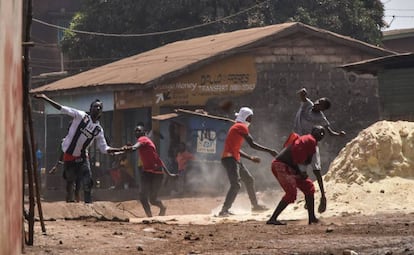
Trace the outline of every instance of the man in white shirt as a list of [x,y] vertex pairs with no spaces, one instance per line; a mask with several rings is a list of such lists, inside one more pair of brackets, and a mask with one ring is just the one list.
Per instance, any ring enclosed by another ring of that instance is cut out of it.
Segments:
[[[320,98],[313,103],[307,96],[307,90],[303,88],[296,92],[300,96],[301,103],[300,107],[296,114],[295,118],[293,131],[299,135],[302,136],[302,135],[311,134],[312,128],[316,125],[320,125],[324,127],[330,135],[335,136],[344,136],[346,133],[343,131],[337,132],[332,129],[330,124],[325,115],[324,116],[324,111],[330,109],[331,103],[329,99],[325,97]],[[326,209],[326,200],[324,187],[321,172],[321,164],[319,148],[320,147],[316,146],[316,151],[313,156],[312,161],[310,165],[317,180],[321,193],[321,200],[319,205],[318,212],[323,213]]]
[[64,106],[52,100],[43,94],[38,94],[33,97],[44,100],[62,113],[71,116],[73,119],[68,132],[62,143],[63,158],[64,164],[64,177],[66,181],[66,202],[74,202],[74,195],[78,201],[79,194],[74,194],[74,186],[76,181],[81,181],[83,188],[85,203],[92,203],[91,191],[93,184],[88,154],[88,149],[91,144],[95,140],[100,152],[105,154],[128,150],[128,145],[121,148],[115,148],[108,146],[104,136],[104,132],[99,122],[102,113],[103,105],[98,99],[91,103],[89,113],[75,109],[70,107]]

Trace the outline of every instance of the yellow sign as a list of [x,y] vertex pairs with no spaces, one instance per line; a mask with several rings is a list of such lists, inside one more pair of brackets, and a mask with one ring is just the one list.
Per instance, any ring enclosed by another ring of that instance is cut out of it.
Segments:
[[117,92],[115,96],[115,109],[121,109],[136,108],[145,107],[176,106],[204,105],[208,99],[220,96],[237,96],[252,92],[256,85],[257,75],[253,56],[248,55],[240,55],[220,60],[212,63],[193,72],[181,76],[166,83],[157,85],[151,90],[141,90]]
[[244,55],[231,57],[211,64],[196,71],[178,78],[166,84],[157,85],[154,89],[153,104],[161,106],[168,105],[175,106],[198,105],[204,105],[207,100],[213,97],[222,96],[236,96],[251,92],[255,88],[257,76],[253,56]]
[[152,105],[152,94],[153,96],[152,90],[133,90],[131,91],[120,91],[115,93],[115,109],[127,109],[136,108],[151,107]]

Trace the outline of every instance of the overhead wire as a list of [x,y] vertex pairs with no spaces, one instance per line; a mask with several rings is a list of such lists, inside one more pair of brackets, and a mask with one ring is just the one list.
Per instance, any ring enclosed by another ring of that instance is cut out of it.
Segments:
[[[54,28],[58,29],[62,29],[76,32],[107,36],[120,36],[124,37],[131,36],[144,36],[158,34],[163,34],[181,31],[187,30],[208,25],[222,21],[236,16],[249,11],[260,6],[269,1],[270,0],[266,0],[253,6],[243,10],[236,13],[211,22],[193,26],[179,29],[165,31],[152,33],[140,34],[114,34],[102,33],[74,30],[64,27],[51,24],[36,19],[32,19],[35,21]],[[100,59],[94,58],[96,59],[89,59],[69,60],[65,60],[65,63],[72,62],[85,62],[92,61],[119,60],[119,58],[104,58]],[[50,62],[46,59],[32,59],[38,67],[47,67],[38,64],[48,64],[45,62]],[[196,58],[201,57],[200,54],[192,55]],[[149,61],[143,61],[149,63],[159,60],[151,60]],[[79,66],[74,68],[80,68]]]
[[414,12],[414,9],[395,9],[389,8],[391,9],[385,9],[388,11],[403,11],[406,12],[404,11]]
[[61,30],[65,30],[76,33],[83,34],[99,36],[114,37],[142,37],[158,35],[162,35],[172,33],[181,32],[198,28],[221,22],[228,19],[232,18],[245,13],[251,10],[259,7],[271,0],[266,0],[262,2],[238,12],[222,18],[212,21],[201,24],[191,26],[182,28],[163,31],[146,33],[136,34],[122,34],[110,33],[96,32],[73,29],[57,25],[46,22],[36,18],[31,19],[37,23],[57,29]]
[[414,18],[414,15],[386,15],[383,17],[387,17],[400,18]]
[[[163,31],[146,33],[134,34],[124,34],[108,33],[87,31],[79,30],[61,26],[49,23],[36,18],[31,19],[37,23],[60,30],[65,30],[70,31],[75,33],[91,35],[99,36],[116,37],[142,37],[166,34],[185,31],[197,28],[202,27],[221,22],[227,20],[252,10],[256,8],[260,7],[270,0],[265,0],[265,1],[258,3],[251,7],[245,9],[238,12],[222,18],[216,20],[201,24],[191,26],[182,28]],[[90,59],[68,60],[70,61],[65,60],[65,62],[77,62],[90,61],[113,60],[120,60],[116,58],[104,58],[102,59]],[[394,17],[392,18],[401,17],[406,18],[411,17],[409,18],[414,18],[414,16],[385,15],[383,17]],[[42,61],[40,58],[38,63],[41,63]],[[45,43],[44,46],[48,46],[50,45]],[[398,9],[389,9],[392,10],[400,10]],[[414,10],[414,9],[404,9],[407,10]],[[149,63],[154,61],[148,61]]]

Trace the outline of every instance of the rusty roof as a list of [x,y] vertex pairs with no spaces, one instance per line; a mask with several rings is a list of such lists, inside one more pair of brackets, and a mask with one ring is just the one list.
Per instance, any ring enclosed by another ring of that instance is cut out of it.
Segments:
[[360,74],[366,74],[366,73],[375,75],[382,70],[391,69],[410,68],[414,67],[414,53],[404,53],[400,54],[382,57],[367,60],[340,66],[340,67],[350,72],[354,72]]
[[385,41],[397,39],[414,37],[414,28],[410,28],[408,29],[399,29],[384,31],[382,32],[383,36],[383,39],[381,40]]
[[300,23],[293,22],[261,27],[239,30],[231,32],[217,34],[170,43],[161,47],[92,69],[54,82],[31,90],[31,93],[48,92],[59,92],[93,88],[98,89],[102,89],[121,90],[133,87],[140,86],[143,88],[150,87],[158,82],[171,78],[190,71],[219,58],[227,56],[250,48],[260,44],[269,39],[280,38],[298,32],[310,34],[338,42],[352,47],[356,47],[380,56],[393,54],[393,52],[344,36]]

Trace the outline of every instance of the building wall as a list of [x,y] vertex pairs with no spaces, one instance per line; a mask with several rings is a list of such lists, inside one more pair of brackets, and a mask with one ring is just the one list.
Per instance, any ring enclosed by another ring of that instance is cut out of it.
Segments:
[[[307,88],[309,98],[313,100],[322,97],[327,97],[331,99],[332,107],[325,113],[334,130],[344,130],[348,133],[346,137],[327,137],[321,144],[323,171],[327,170],[330,162],[334,159],[341,148],[362,130],[379,119],[377,84],[377,79],[369,76],[359,76],[348,74],[336,67],[342,64],[359,61],[371,58],[375,56],[341,45],[320,38],[297,35],[273,43],[254,52],[258,78],[256,87],[252,94],[239,97],[235,102],[234,112],[241,106],[251,106],[255,112],[253,122],[250,127],[252,135],[262,144],[274,148],[281,149],[283,143],[293,128],[293,121],[300,104],[296,91],[303,87]],[[216,105],[210,101],[210,105]]]
[[389,120],[401,120],[414,121],[414,87],[411,85],[414,78],[414,68],[405,68],[403,69],[397,69],[385,70],[378,75],[379,85],[379,93],[381,100],[380,104],[381,108],[382,118]]
[[22,40],[21,36],[22,32],[22,0],[0,0],[0,94],[2,99],[0,102],[0,138],[1,142],[0,151],[0,246],[0,254],[21,254],[22,240],[22,160],[22,93],[22,87],[21,78],[22,74],[21,59],[22,55],[21,44]]

